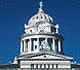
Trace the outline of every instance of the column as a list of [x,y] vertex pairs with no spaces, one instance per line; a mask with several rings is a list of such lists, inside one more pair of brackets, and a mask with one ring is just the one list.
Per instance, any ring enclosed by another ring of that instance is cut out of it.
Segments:
[[24,52],[26,52],[26,40],[24,40]]
[[58,33],[59,25],[57,24],[55,25],[56,29],[56,33]]
[[55,51],[56,50],[55,47],[55,39],[53,39],[53,41],[52,50]]
[[46,68],[48,68],[48,64],[46,64]]
[[21,42],[20,53],[24,52],[23,51],[23,41],[21,39]]
[[45,42],[47,42],[47,38],[45,38]]
[[38,68],[40,68],[40,64],[38,64]]
[[62,41],[58,40],[58,51],[61,52],[61,42]]
[[44,68],[44,64],[42,64],[42,68]]
[[37,38],[37,51],[39,51],[39,38]]
[[36,65],[34,63],[34,68],[36,68]]
[[31,38],[30,41],[29,52],[31,52],[32,44]]
[[33,48],[34,52],[35,50],[35,40],[32,42],[34,43]]
[[56,33],[58,33],[58,28],[56,28]]
[[28,52],[31,52],[31,39],[29,39],[28,44]]
[[52,64],[50,64],[50,68],[52,68]]
[[29,53],[30,45],[30,41],[28,41],[28,51]]

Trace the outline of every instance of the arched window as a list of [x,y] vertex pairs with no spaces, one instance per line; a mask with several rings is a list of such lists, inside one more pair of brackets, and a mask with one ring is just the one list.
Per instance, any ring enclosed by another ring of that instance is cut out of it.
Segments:
[[36,18],[38,19],[38,15]]

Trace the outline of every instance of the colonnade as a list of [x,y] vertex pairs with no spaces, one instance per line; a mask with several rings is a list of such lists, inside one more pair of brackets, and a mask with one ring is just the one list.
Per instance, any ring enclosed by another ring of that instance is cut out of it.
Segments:
[[[37,39],[36,43],[35,42],[37,48],[35,49],[35,45],[31,44],[34,43],[34,42],[32,42],[32,39],[34,39],[35,38],[25,39],[25,40],[21,40],[21,49],[20,49],[20,53],[23,53],[23,52],[26,53],[26,52],[32,52],[32,51],[36,52],[36,51],[39,51],[39,46],[40,46],[40,38],[36,38]],[[56,52],[62,52],[62,45],[61,45],[62,43],[61,43],[61,40],[58,40],[57,42],[58,42],[57,46],[56,46],[56,43],[55,43],[56,41],[55,41],[57,39],[51,38],[52,39],[52,42],[50,47],[52,51],[56,51]],[[49,38],[44,38],[47,41]],[[32,50],[32,47],[33,47],[33,50]],[[32,45],[33,45],[33,46]]]
[[[25,52],[24,53],[28,52],[32,52],[31,48],[32,50],[32,44],[33,46],[32,41],[33,38],[30,38],[32,39],[21,40],[21,46],[20,53],[21,53]],[[39,46],[39,38],[37,38],[37,40],[36,45]],[[39,47],[38,48],[37,46],[36,51],[38,51]],[[35,49],[34,46],[33,49]],[[26,49],[27,47],[27,51]]]

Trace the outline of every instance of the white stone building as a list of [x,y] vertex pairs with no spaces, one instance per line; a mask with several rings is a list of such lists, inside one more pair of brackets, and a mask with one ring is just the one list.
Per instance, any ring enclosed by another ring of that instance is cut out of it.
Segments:
[[20,51],[20,55],[17,57],[15,59],[13,63],[8,65],[2,65],[2,69],[5,68],[5,69],[8,68],[8,69],[12,68],[12,69],[16,68],[16,70],[70,70],[75,67],[75,68],[79,68],[80,66],[78,65],[73,64],[73,65],[71,64],[73,60],[73,57],[71,57],[64,55],[63,48],[63,44],[62,46],[64,38],[59,32],[59,26],[57,23],[56,26],[52,18],[47,14],[46,14],[42,8],[42,2],[40,2],[40,7],[37,13],[38,14],[36,14],[33,16],[31,18],[28,23],[29,24],[25,24],[24,26],[25,30],[24,31],[25,33],[21,36],[20,41],[21,41],[20,44],[21,44]]

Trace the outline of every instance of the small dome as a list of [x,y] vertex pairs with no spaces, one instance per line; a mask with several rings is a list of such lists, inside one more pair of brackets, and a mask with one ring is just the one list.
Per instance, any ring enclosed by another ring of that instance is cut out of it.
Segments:
[[53,19],[48,15],[45,13],[44,12],[41,7],[40,9],[39,7],[39,10],[37,14],[31,17],[31,18],[28,23],[29,24],[34,25],[38,22],[46,22],[53,23]]

